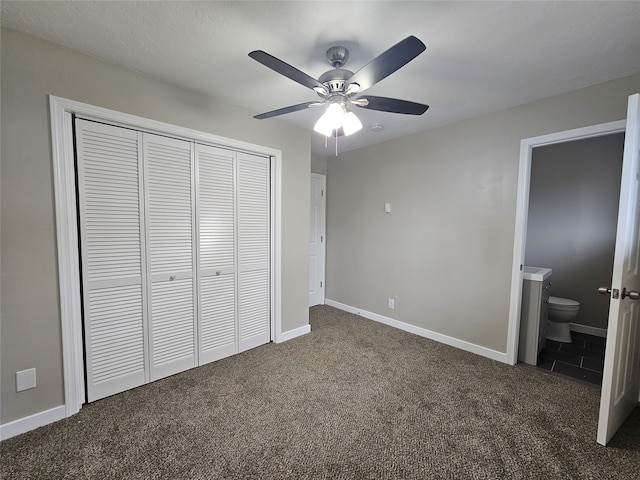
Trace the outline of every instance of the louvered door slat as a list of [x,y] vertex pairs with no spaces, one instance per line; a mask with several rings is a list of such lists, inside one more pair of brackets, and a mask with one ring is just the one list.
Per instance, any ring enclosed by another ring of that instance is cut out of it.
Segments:
[[223,149],[201,145],[196,145],[196,155],[198,174],[199,275],[200,280],[199,317],[199,341],[200,363],[204,364],[237,353],[237,340],[235,250],[235,210],[234,153]]
[[78,171],[78,184],[85,335],[87,388],[88,400],[92,401],[143,384],[145,380],[144,341],[144,315],[145,311],[140,204],[140,187],[139,133],[84,120],[76,120]]
[[153,313],[152,322],[152,380],[178,372],[194,366],[194,333],[193,288],[191,279],[171,282],[155,282],[152,286],[152,309]]
[[[150,270],[151,275],[164,274],[170,276],[178,271],[192,271],[192,219],[191,215],[192,203],[191,180],[191,143],[152,135],[145,135],[145,157],[147,177],[147,187]],[[172,251],[183,253],[174,255],[162,246],[170,244]]]
[[268,318],[269,292],[268,285],[269,279],[267,270],[254,270],[241,274],[240,289],[241,294],[240,299],[241,310],[240,337],[245,342],[255,337],[263,338],[269,327]]
[[239,301],[239,352],[270,342],[269,262],[270,254],[270,225],[269,221],[270,195],[269,159],[239,152],[237,160],[238,237]]
[[150,296],[149,347],[150,379],[155,380],[194,367],[196,363],[195,350],[195,324],[193,250],[193,236],[192,143],[149,134],[144,134],[144,157],[146,178],[147,226],[151,288]]
[[200,313],[201,317],[200,330],[200,363],[204,364],[237,353],[236,339],[235,276],[231,274],[218,276],[209,276],[201,279],[201,294]]
[[200,268],[204,270],[214,270],[233,267],[234,261],[234,203],[233,153],[225,150],[198,145],[197,150],[198,168],[199,200]]

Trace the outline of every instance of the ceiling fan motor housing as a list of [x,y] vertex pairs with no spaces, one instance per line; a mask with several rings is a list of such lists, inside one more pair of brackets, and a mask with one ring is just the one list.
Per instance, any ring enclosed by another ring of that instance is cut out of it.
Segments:
[[354,74],[352,71],[341,68],[347,63],[349,57],[349,53],[348,49],[342,46],[333,46],[327,50],[326,55],[327,60],[335,69],[326,72],[319,77],[318,81],[324,85],[330,94],[337,93],[343,93],[345,88],[345,84]]
[[330,93],[338,93],[344,91],[345,83],[353,76],[353,72],[345,69],[338,68],[338,69],[331,70],[326,72],[319,77],[318,81],[324,85]]

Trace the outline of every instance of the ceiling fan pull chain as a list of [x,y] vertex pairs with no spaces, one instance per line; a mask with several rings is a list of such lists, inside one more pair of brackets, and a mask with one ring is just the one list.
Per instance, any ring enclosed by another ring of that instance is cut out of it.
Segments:
[[335,155],[337,158],[338,154],[338,138],[337,131],[336,129],[335,144]]

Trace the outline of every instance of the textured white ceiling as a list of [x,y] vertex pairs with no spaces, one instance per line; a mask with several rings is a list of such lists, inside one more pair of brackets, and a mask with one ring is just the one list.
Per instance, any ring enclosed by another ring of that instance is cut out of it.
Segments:
[[[248,58],[247,53],[260,48],[316,78],[330,68],[324,57],[328,47],[341,44],[351,50],[347,68],[354,71],[405,37],[414,34],[426,44],[428,50],[400,70],[369,89],[367,94],[399,98],[428,104],[432,107],[420,117],[355,109],[366,128],[350,137],[339,138],[341,152],[393,138],[640,72],[640,2],[501,1],[497,2],[419,1],[234,1],[230,2],[106,1],[1,1],[2,25],[72,48],[159,79],[220,98],[246,108],[255,114],[319,98],[315,93]],[[311,129],[322,110],[311,109],[272,119],[247,121],[288,121]],[[334,151],[332,140],[326,150],[323,136],[313,133],[312,151],[326,156]],[[377,122],[386,126],[382,132],[372,133],[366,127]]]

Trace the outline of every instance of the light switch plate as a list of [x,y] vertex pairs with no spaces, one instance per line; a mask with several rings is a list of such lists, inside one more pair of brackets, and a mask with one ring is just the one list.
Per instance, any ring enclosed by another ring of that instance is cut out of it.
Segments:
[[21,371],[16,372],[16,391],[18,392],[36,387],[36,368],[32,368]]
[[391,203],[385,203],[384,208],[385,213],[391,213],[392,209]]

